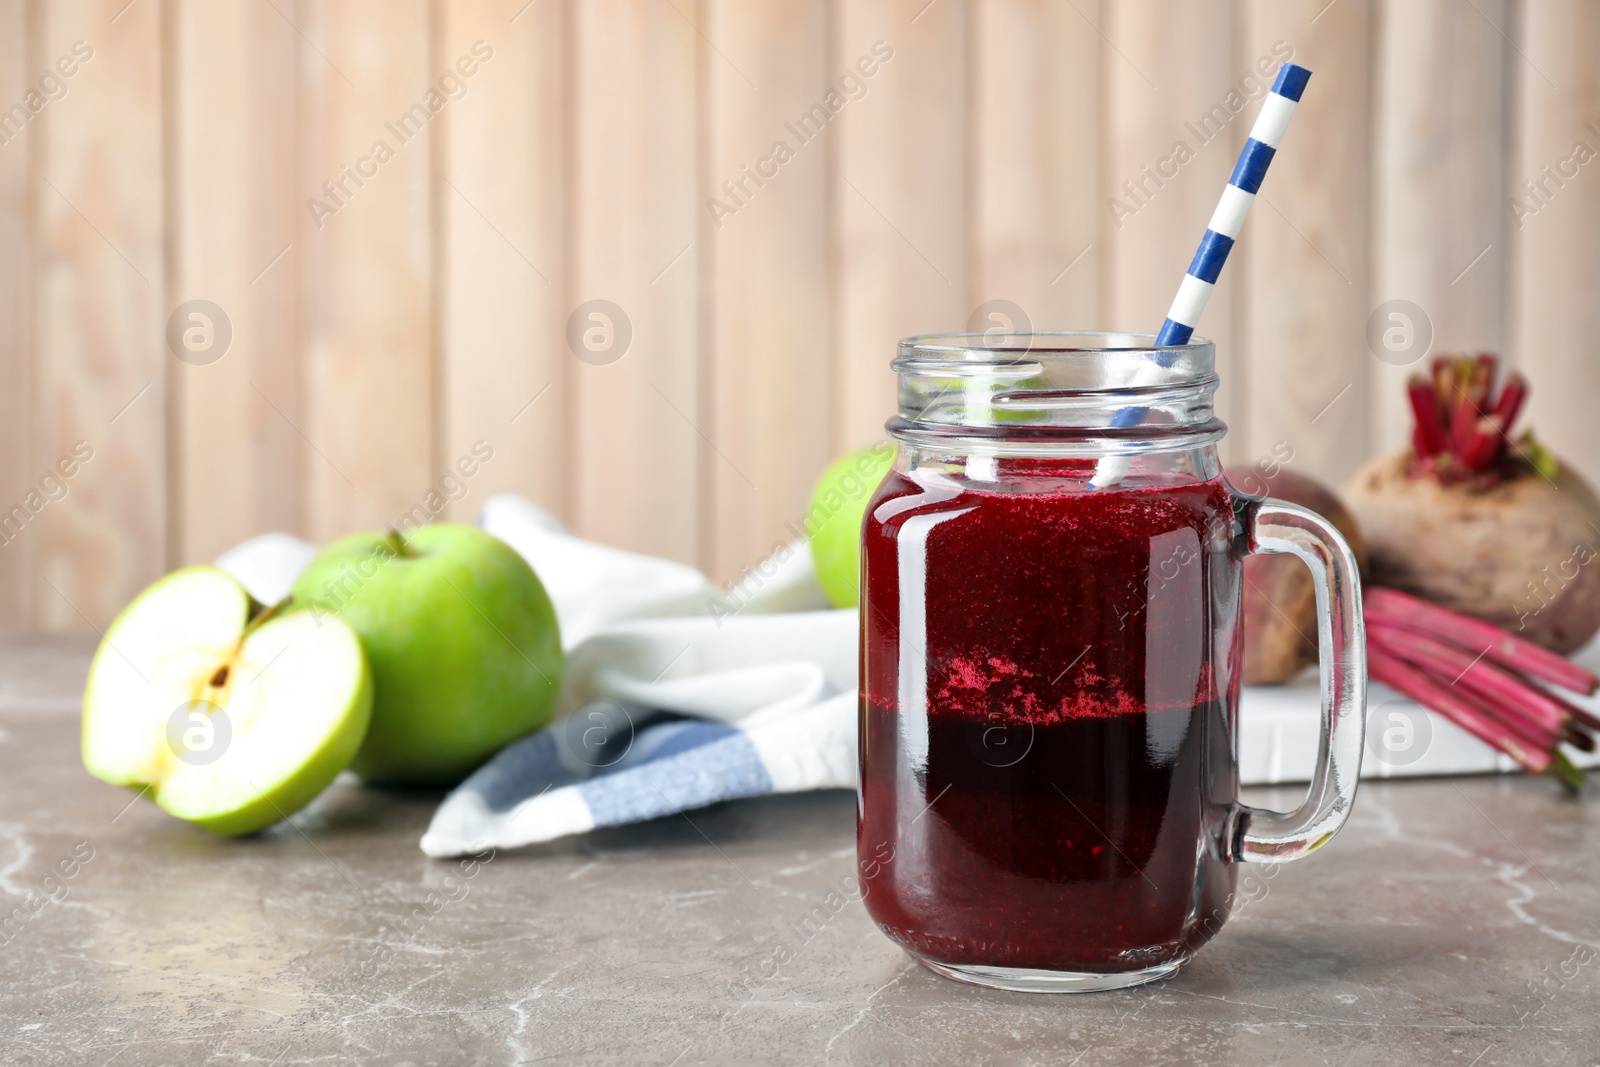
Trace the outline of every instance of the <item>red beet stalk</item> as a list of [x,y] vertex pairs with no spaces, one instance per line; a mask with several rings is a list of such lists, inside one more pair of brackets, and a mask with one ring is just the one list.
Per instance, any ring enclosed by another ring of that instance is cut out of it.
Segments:
[[1461,648],[1425,633],[1396,626],[1385,618],[1373,617],[1369,629],[1369,643],[1375,643],[1449,685],[1464,687],[1511,725],[1527,722],[1536,733],[1528,736],[1547,736],[1553,744],[1566,733],[1569,717],[1563,706],[1516,675]]
[[1451,420],[1451,449],[1457,456],[1464,457],[1467,452],[1475,433],[1475,424],[1481,413],[1463,388],[1454,405]]
[[1522,374],[1514,372],[1507,380],[1503,387],[1495,407],[1493,414],[1501,420],[1502,429],[1508,431],[1513,424],[1526,399],[1528,391],[1528,381]]
[[1505,425],[1498,415],[1490,415],[1477,420],[1460,457],[1466,466],[1477,473],[1486,470],[1500,453]]
[[1426,458],[1436,457],[1446,449],[1446,438],[1440,421],[1436,395],[1433,385],[1420,375],[1414,375],[1408,383],[1408,396],[1414,413],[1414,446],[1419,456]]
[[1507,381],[1495,403],[1493,411],[1487,416],[1477,419],[1464,451],[1460,452],[1460,457],[1466,466],[1477,473],[1488,469],[1502,453],[1504,444],[1508,439],[1508,432],[1527,397],[1527,381],[1521,374],[1513,374]]
[[1499,695],[1489,696],[1462,681],[1458,685],[1456,675],[1440,669],[1439,664],[1426,658],[1416,659],[1403,655],[1396,656],[1444,690],[1457,694],[1462,700],[1476,708],[1478,712],[1520,738],[1524,745],[1548,756],[1553,755],[1562,740],[1562,731],[1549,729],[1541,723],[1519,713]]
[[1600,678],[1565,658],[1484,622],[1393,589],[1373,588],[1365,592],[1364,607],[1369,619],[1388,621],[1399,627],[1421,631],[1470,649],[1482,649],[1485,658],[1522,675],[1541,680],[1578,693],[1591,694],[1600,686]]
[[1485,471],[1500,455],[1509,429],[1514,422],[1527,395],[1527,381],[1521,374],[1515,373],[1508,378],[1490,414],[1476,420],[1473,432],[1460,456],[1466,466],[1476,472]]
[[1436,711],[1481,740],[1509,756],[1531,773],[1542,774],[1549,770],[1553,759],[1551,751],[1532,746],[1520,735],[1489,714],[1474,700],[1465,694],[1438,682],[1399,657],[1378,646],[1368,644],[1368,667],[1373,677],[1427,708]]

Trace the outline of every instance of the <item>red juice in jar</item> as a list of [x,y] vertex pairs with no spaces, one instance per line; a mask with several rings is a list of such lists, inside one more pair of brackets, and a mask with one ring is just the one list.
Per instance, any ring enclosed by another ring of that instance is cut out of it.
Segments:
[[[1094,973],[1137,970],[1182,960],[1220,927],[1234,880],[1223,839],[1236,789],[1232,758],[1233,628],[1212,625],[1237,596],[1228,559],[1233,520],[1228,492],[1218,479],[1086,489],[1084,463],[1016,463],[1004,490],[951,486],[937,475],[920,484],[893,472],[868,509],[864,538],[862,817],[858,840],[865,856],[882,842],[896,842],[893,860],[871,886],[865,905],[887,935],[932,963]],[[920,626],[902,627],[904,615],[920,616]]]
[[[1122,988],[1170,975],[1226,921],[1239,862],[1279,863],[1308,855],[1333,838],[1352,806],[1363,747],[1365,671],[1358,574],[1350,551],[1327,520],[1291,503],[1240,496],[1223,483],[1217,445],[1226,429],[1213,415],[1214,347],[1207,341],[1156,347],[1147,334],[1034,333],[933,335],[900,342],[898,415],[887,427],[901,445],[894,468],[868,504],[862,541],[858,833],[865,906],[883,931],[920,961],[950,978],[1007,989],[1058,993]],[[1323,742],[1307,798],[1293,813],[1263,811],[1238,804],[1236,721],[1242,559],[1253,552],[1292,552],[1312,571],[1323,647]]]

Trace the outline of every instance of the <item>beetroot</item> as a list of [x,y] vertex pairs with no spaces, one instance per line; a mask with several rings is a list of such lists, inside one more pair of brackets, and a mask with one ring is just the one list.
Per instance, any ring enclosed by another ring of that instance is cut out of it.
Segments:
[[1485,621],[1556,652],[1567,653],[1583,646],[1600,628],[1600,499],[1583,479],[1536,444],[1529,434],[1514,442],[1510,433],[1529,392],[1525,379],[1514,373],[1496,389],[1497,360],[1486,356],[1435,359],[1431,375],[1413,377],[1407,388],[1415,420],[1412,447],[1369,463],[1345,486],[1344,495],[1361,525],[1372,559],[1372,580]]

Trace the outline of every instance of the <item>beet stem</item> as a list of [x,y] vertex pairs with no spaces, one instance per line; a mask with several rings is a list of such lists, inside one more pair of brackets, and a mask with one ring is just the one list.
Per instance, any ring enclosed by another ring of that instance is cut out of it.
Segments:
[[1413,411],[1415,423],[1415,447],[1420,458],[1432,458],[1444,451],[1446,446],[1445,435],[1440,422],[1436,394],[1429,382],[1419,375],[1411,378],[1408,384],[1408,395]]
[[1451,420],[1451,441],[1452,451],[1460,458],[1465,460],[1476,433],[1476,422],[1483,414],[1463,389],[1458,399]]
[[1451,686],[1460,686],[1474,694],[1505,720],[1527,720],[1554,740],[1565,731],[1569,718],[1564,707],[1517,675],[1489,661],[1486,655],[1476,655],[1453,643],[1442,640],[1426,632],[1398,626],[1386,617],[1373,617],[1368,627],[1369,645],[1375,640],[1390,652],[1439,677]]
[[1502,451],[1504,437],[1498,416],[1492,415],[1476,420],[1466,450],[1461,456],[1463,463],[1475,473],[1480,473],[1488,468]]
[[1495,405],[1493,414],[1502,419],[1504,433],[1509,434],[1517,416],[1528,394],[1528,381],[1520,372],[1515,372],[1508,377]]
[[1487,696],[1470,684],[1461,683],[1461,674],[1426,655],[1411,655],[1383,646],[1383,651],[1395,656],[1487,718],[1519,737],[1527,745],[1546,754],[1555,750],[1561,740],[1563,723],[1552,728],[1522,713],[1498,693]]
[[1370,617],[1387,618],[1397,625],[1415,630],[1421,630],[1468,648],[1485,649],[1485,657],[1518,673],[1585,695],[1592,694],[1600,684],[1600,678],[1568,659],[1480,620],[1425,601],[1395,589],[1373,588],[1364,593],[1364,607]]
[[1540,752],[1549,753],[1555,750],[1562,738],[1562,732],[1552,730],[1529,718],[1510,711],[1507,705],[1494,698],[1487,698],[1467,685],[1453,685],[1450,674],[1429,662],[1420,662],[1399,656],[1423,675],[1448,691],[1456,694],[1467,704],[1475,708],[1484,717],[1496,723],[1521,739],[1523,743]]
[[1529,748],[1522,737],[1497,720],[1485,714],[1472,702],[1380,647],[1368,645],[1368,663],[1372,676],[1427,708],[1437,712],[1486,743],[1509,756],[1531,773],[1542,774],[1551,766],[1551,753]]

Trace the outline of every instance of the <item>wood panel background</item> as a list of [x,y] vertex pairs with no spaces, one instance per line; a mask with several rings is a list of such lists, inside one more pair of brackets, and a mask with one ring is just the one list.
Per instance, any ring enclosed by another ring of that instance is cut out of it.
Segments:
[[[1560,455],[1599,477],[1600,193],[1600,15],[1590,0],[170,0],[0,0],[0,254],[0,511],[22,505],[28,521],[0,537],[0,627],[99,628],[139,588],[171,566],[207,559],[255,532],[279,528],[321,541],[418,512],[469,521],[489,493],[517,490],[599,540],[690,562],[730,580],[789,536],[814,477],[834,454],[875,440],[894,403],[889,362],[897,337],[1022,315],[1037,328],[1155,328],[1255,115],[1257,88],[1289,53],[1317,74],[1202,327],[1220,345],[1230,461],[1293,450],[1293,466],[1335,482],[1405,436],[1399,368],[1375,358],[1365,338],[1374,307],[1401,298],[1424,309],[1439,350],[1498,350],[1534,375],[1533,423]],[[168,316],[192,299],[220,306],[233,336],[221,359],[179,359],[167,343]],[[449,473],[481,441],[493,457],[467,480]],[[59,482],[44,477],[77,448],[91,455]]]

